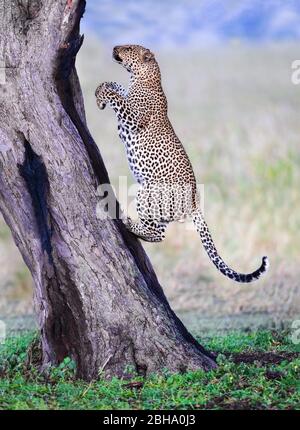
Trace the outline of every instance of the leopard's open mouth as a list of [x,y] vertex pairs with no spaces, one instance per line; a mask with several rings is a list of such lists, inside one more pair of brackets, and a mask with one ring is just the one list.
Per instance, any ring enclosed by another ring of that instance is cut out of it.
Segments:
[[113,57],[116,62],[121,63],[122,61],[121,57],[117,54],[119,53],[113,52]]

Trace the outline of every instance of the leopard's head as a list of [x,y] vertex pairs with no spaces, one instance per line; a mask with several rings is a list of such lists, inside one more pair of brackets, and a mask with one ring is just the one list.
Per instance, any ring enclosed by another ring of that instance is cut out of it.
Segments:
[[113,52],[113,59],[127,69],[131,73],[137,77],[142,79],[146,79],[155,76],[155,75],[160,76],[159,67],[153,54],[150,50],[139,45],[123,45],[114,47]]

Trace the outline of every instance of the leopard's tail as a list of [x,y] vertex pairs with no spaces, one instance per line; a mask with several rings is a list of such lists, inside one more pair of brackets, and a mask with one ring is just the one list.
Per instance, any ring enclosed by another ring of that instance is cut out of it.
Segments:
[[260,267],[255,271],[249,274],[238,273],[230,268],[223,260],[219,255],[217,251],[213,241],[207,225],[205,221],[202,213],[200,209],[196,210],[193,215],[193,221],[200,235],[202,243],[209,257],[218,270],[226,276],[231,279],[237,282],[244,283],[248,283],[260,278],[263,273],[267,271],[269,264],[268,259],[265,255],[262,259],[262,263]]

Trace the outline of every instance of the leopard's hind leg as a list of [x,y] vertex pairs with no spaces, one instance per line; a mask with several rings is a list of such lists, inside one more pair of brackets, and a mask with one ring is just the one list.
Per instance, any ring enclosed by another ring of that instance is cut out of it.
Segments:
[[152,242],[159,242],[163,241],[165,237],[165,233],[167,225],[166,223],[158,223],[152,220],[144,219],[139,219],[138,221],[134,221],[128,218],[124,222],[128,230],[141,239],[145,241]]
[[160,242],[164,240],[168,221],[163,219],[162,200],[161,192],[157,185],[149,185],[143,187],[138,191],[136,199],[136,207],[139,219],[136,222],[129,218],[125,219],[124,223],[131,232],[143,240],[151,242]]

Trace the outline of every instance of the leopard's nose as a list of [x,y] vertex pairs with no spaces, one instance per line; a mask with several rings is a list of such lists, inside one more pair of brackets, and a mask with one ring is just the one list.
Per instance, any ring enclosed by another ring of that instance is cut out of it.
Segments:
[[120,63],[122,62],[122,58],[119,56],[120,48],[121,48],[120,46],[116,46],[115,48],[114,46],[113,53],[113,59]]
[[115,46],[113,49],[113,56],[117,55],[119,51],[120,47],[121,46]]

